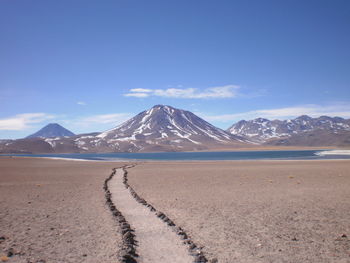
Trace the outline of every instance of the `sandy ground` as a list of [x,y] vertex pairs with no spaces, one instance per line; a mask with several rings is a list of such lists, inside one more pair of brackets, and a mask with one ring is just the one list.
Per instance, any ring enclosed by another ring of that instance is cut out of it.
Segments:
[[112,194],[112,200],[127,221],[135,231],[136,239],[139,242],[136,250],[139,255],[137,261],[141,263],[171,262],[174,263],[192,263],[194,258],[190,256],[186,246],[183,243],[179,236],[174,232],[150,210],[143,205],[137,202],[123,183],[124,170],[118,169],[114,177],[109,183],[109,188]]
[[210,162],[149,162],[140,164],[129,170],[129,183],[139,195],[167,215],[190,234],[196,243],[203,246],[208,258],[221,262],[291,262],[323,262],[350,263],[350,161],[313,161],[232,161]]
[[[139,195],[166,214],[189,233],[197,245],[202,245],[208,257],[215,262],[271,262],[331,262],[350,263],[350,161],[312,161],[238,161],[204,162],[144,162],[129,170],[129,183]],[[116,262],[122,241],[120,230],[106,205],[102,184],[113,168],[123,164],[20,158],[0,158],[0,257],[10,252],[14,254],[7,262]],[[117,208],[122,207],[125,201],[116,202]],[[158,246],[158,242],[148,242],[147,245]]]
[[89,262],[116,262],[121,242],[120,230],[105,204],[105,197],[102,188],[104,179],[111,173],[112,168],[119,165],[112,163],[105,163],[19,158],[0,158],[0,256],[6,256],[10,251],[14,254],[8,262]]

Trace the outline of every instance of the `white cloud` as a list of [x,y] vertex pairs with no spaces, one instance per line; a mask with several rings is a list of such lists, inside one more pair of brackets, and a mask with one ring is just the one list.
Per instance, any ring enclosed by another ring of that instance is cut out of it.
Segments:
[[146,93],[151,92],[153,91],[150,89],[136,88],[134,89],[130,89],[130,92],[142,93]]
[[201,113],[196,113],[205,119],[209,121],[225,122],[232,121],[238,121],[243,119],[247,120],[254,119],[260,117],[270,119],[284,119],[293,118],[297,117],[301,115],[307,115],[313,117],[318,117],[323,115],[330,116],[334,116],[346,118],[350,118],[350,103],[339,103],[331,105],[316,105],[312,104],[281,108],[269,109],[263,109],[245,112],[231,114],[215,115],[208,115]]
[[75,122],[78,123],[80,125],[88,126],[98,124],[118,124],[127,120],[132,117],[132,115],[128,113],[112,113],[114,114],[95,115],[79,119]]
[[40,123],[50,119],[54,118],[54,116],[44,113],[25,113],[23,114],[19,114],[9,118],[4,119],[0,119],[0,130],[24,130],[30,128],[31,128],[30,124]]
[[165,97],[170,98],[194,99],[199,99],[222,98],[228,98],[237,97],[238,93],[239,86],[233,85],[225,85],[227,86],[211,87],[203,90],[192,88],[179,88],[157,89],[152,90],[150,89],[132,89],[127,93],[123,96],[132,97],[136,97],[143,98],[151,96]]
[[138,93],[130,93],[124,94],[124,96],[129,97],[135,97],[142,98],[147,97],[151,94],[145,93],[140,93],[136,92]]
[[83,106],[87,105],[87,103],[82,101],[78,101],[77,104]]

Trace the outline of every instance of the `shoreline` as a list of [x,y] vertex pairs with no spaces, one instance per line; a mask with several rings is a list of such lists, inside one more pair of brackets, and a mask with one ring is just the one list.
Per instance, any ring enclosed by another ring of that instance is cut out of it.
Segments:
[[[292,162],[309,161],[343,161],[350,160],[350,158],[334,158],[335,154],[329,153],[331,154],[320,155],[316,155],[315,158],[302,158],[294,157],[288,158],[282,159],[284,158],[270,158],[248,159],[233,159],[219,160],[211,159],[213,160],[208,159],[204,160],[192,159],[175,160],[169,159],[138,159],[120,158],[105,160],[102,159],[100,160],[80,159],[76,158],[53,157],[35,156],[16,156],[12,155],[10,156],[4,155],[0,155],[0,159],[33,159],[54,160],[61,161],[80,162],[103,163],[126,163],[130,162],[143,163],[155,163],[160,162],[158,163],[171,162],[183,162],[187,163],[187,162],[191,163],[196,162],[252,162],[257,161],[255,162],[272,161],[288,161]],[[338,154],[344,156],[349,156],[350,153],[346,154]]]
[[152,152],[95,152],[75,153],[71,153],[67,152],[63,153],[8,153],[0,153],[0,157],[3,156],[14,156],[23,154],[26,155],[46,155],[51,154],[56,155],[56,154],[60,155],[79,154],[136,154],[148,154],[171,153],[197,153],[220,152],[262,152],[285,151],[323,151],[338,150],[336,151],[350,150],[350,147],[326,146],[309,147],[309,146],[302,147],[298,146],[273,146],[269,147],[258,147],[236,148],[219,148],[215,149],[215,148],[211,149],[196,151],[179,151],[171,152],[173,151],[165,152],[156,152],[158,151]]

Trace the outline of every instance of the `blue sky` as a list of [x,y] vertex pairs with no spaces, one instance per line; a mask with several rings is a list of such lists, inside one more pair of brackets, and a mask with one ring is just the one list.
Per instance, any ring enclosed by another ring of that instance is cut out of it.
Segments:
[[76,133],[100,131],[111,128],[137,113],[158,104],[165,104],[192,111],[217,126],[225,129],[238,120],[260,117],[284,119],[306,114],[313,116],[326,115],[350,118],[350,0],[284,0],[268,1],[253,0],[231,1],[182,0],[137,1],[129,0],[97,1],[83,0],[67,1],[39,0],[33,1],[1,0],[0,8],[0,138],[22,138],[50,122],[57,122]]

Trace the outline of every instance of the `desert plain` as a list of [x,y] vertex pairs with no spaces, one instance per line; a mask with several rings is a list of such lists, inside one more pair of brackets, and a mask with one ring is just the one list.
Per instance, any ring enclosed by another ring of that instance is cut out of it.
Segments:
[[[128,182],[138,194],[184,229],[203,251],[209,262],[267,263],[272,262],[330,262],[345,263],[350,262],[350,160],[313,160],[303,161],[262,160],[258,161],[242,161],[136,162],[136,166],[128,170]],[[103,182],[111,173],[112,168],[119,167],[125,163],[52,160],[45,159],[1,157],[0,162],[0,257],[10,262],[117,262],[122,242],[121,231],[107,206],[103,189]]]
[[0,158],[0,257],[6,258],[9,252],[13,253],[8,262],[34,263],[65,262],[115,262],[121,242],[121,237],[119,227],[111,216],[110,212],[105,205],[105,197],[102,188],[105,179],[118,164],[77,161],[68,161],[28,158]]

